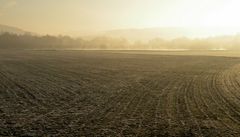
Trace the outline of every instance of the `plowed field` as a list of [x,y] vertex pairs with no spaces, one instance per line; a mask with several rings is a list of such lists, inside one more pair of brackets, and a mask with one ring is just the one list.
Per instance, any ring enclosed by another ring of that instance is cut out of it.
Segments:
[[140,54],[116,53],[105,51],[0,51],[0,136],[117,136],[195,136],[203,137],[228,136],[240,137],[240,58],[236,57],[207,56],[187,55],[189,56],[180,55]]

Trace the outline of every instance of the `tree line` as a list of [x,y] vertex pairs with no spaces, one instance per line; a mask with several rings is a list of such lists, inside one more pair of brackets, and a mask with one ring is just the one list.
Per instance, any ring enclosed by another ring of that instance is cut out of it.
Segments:
[[145,50],[143,49],[150,50],[173,49],[178,49],[201,50],[216,50],[220,49],[229,50],[240,50],[240,35],[230,36],[224,36],[205,38],[199,39],[179,38],[171,40],[167,40],[159,38],[153,39],[147,42],[143,42],[139,41],[131,42],[124,38],[116,38],[103,36],[101,37],[96,37],[89,40],[85,40],[80,38],[74,38],[67,36],[53,36],[47,35],[43,36],[39,36],[28,34],[21,35],[6,33],[0,34],[0,49],[85,49],[83,50],[91,49],[114,50],[118,49],[123,50],[139,50],[137,49]]

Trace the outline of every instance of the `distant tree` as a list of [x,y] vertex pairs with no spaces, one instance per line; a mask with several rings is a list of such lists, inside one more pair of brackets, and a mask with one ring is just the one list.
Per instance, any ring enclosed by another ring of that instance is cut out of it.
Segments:
[[204,50],[218,49],[235,50],[240,50],[240,35],[232,36],[228,36],[216,37],[200,39],[191,39],[183,37],[171,40],[165,40],[160,38],[156,38],[151,40],[147,42],[136,41],[130,44],[127,40],[123,38],[101,37],[96,37],[90,40],[84,40],[80,38],[72,38],[68,36],[49,36],[51,35],[39,36],[33,35],[29,33],[26,33],[22,35],[7,33],[2,33],[0,36],[0,49],[102,49],[106,50],[107,49],[181,49]]

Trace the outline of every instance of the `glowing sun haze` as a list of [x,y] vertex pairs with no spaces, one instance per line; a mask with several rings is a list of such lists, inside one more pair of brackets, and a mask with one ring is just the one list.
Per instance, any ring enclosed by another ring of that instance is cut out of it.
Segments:
[[220,27],[231,28],[240,27],[240,19],[238,15],[240,12],[240,0],[0,0],[0,24],[15,26],[26,30],[43,34],[47,33],[56,34],[65,33],[73,31],[83,31],[88,32],[105,30],[129,28],[140,28],[163,27]]

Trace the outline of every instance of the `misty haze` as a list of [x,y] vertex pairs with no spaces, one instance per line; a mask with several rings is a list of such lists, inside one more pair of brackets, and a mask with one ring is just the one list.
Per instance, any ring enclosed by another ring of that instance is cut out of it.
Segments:
[[238,16],[240,2],[236,0],[103,0],[73,0],[69,1],[59,0],[0,0],[0,136],[19,137],[99,137],[181,137],[240,137],[240,20]]

